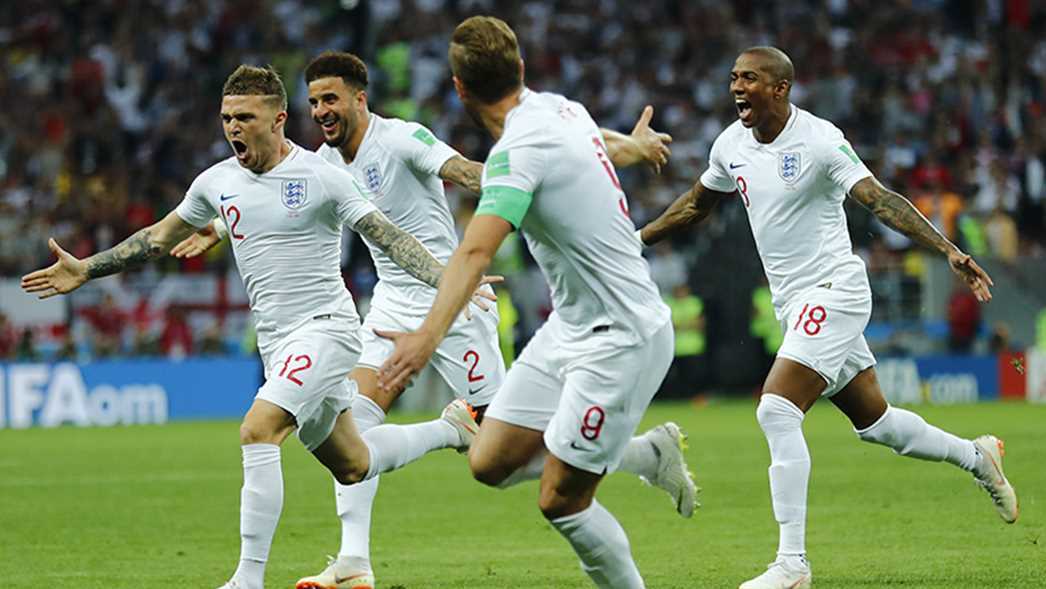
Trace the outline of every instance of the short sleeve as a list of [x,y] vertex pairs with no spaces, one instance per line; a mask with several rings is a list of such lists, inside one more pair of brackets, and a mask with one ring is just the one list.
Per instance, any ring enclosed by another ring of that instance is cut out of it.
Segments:
[[209,224],[213,218],[217,216],[217,212],[207,197],[205,188],[206,182],[205,178],[202,174],[193,181],[180,204],[176,207],[175,212],[183,221],[197,228],[201,228]]
[[719,192],[730,193],[734,192],[736,188],[733,179],[728,173],[722,159],[723,143],[728,140],[724,137],[725,132],[719,135],[711,147],[709,158],[709,166],[700,178],[701,184],[707,189]]
[[535,191],[540,184],[542,171],[545,167],[545,151],[535,146],[506,147],[502,150],[495,145],[495,149],[485,162],[482,179],[482,194],[475,215],[493,215],[501,217],[518,229],[530,206]]
[[360,219],[370,213],[378,210],[368,198],[366,190],[349,172],[325,162],[317,171],[328,197],[333,204],[335,217],[339,223],[354,229]]
[[873,175],[857,155],[848,141],[840,133],[838,138],[824,145],[824,162],[826,174],[831,182],[843,188],[847,194],[858,181]]
[[428,129],[422,125],[415,123],[407,123],[404,134],[397,139],[405,153],[409,164],[415,171],[428,175],[438,175],[443,165],[450,159],[461,154],[454,149],[440,140]]

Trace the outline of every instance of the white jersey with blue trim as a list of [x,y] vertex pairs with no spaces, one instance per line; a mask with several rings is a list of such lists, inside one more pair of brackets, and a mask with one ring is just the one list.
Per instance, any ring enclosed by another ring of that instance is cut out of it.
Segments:
[[864,262],[854,254],[843,207],[844,198],[857,182],[872,175],[855,153],[841,131],[830,123],[790,104],[791,114],[782,132],[770,144],[757,141],[752,130],[736,121],[721,133],[712,146],[708,168],[700,178],[701,184],[711,190],[731,193],[737,191],[744,205],[769,284],[778,319],[797,294],[815,286],[870,291]]
[[227,228],[235,257],[256,322],[259,346],[263,350],[313,317],[327,314],[359,320],[352,297],[346,288],[340,270],[342,227],[345,223],[352,227],[364,216],[377,210],[364,195],[364,190],[352,175],[331,165],[319,156],[288,141],[290,152],[272,169],[259,175],[241,166],[234,157],[219,162],[196,177],[176,211],[185,222],[201,228],[218,215]]

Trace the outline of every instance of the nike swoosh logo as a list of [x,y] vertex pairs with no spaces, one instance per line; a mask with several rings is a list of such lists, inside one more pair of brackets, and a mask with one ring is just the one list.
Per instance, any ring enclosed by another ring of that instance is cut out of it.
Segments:
[[735,164],[731,162],[729,165],[730,170],[745,166],[746,164],[747,163]]
[[481,388],[474,389],[468,388],[468,393],[469,395],[473,395],[482,391],[486,388],[484,387],[479,387]]
[[222,201],[223,202],[239,196],[238,194],[227,195],[221,194],[220,197],[220,201]]
[[590,449],[581,447],[576,444],[577,443],[572,441],[569,446],[573,449],[584,452],[588,452],[593,451]]

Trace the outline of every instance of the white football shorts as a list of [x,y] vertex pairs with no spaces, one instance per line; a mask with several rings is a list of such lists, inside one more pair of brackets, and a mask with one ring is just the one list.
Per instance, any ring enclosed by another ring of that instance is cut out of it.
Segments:
[[[489,404],[505,379],[505,367],[498,339],[498,314],[492,301],[490,311],[483,311],[472,305],[472,320],[467,320],[462,316],[457,319],[429,361],[455,394],[476,408]],[[358,365],[379,369],[394,350],[394,343],[375,334],[374,329],[402,332],[416,331],[424,321],[429,309],[405,308],[375,296],[364,320],[362,334],[363,351]]]
[[298,426],[297,433],[300,440],[310,452],[329,437],[338,415],[350,408],[357,391],[357,384],[346,377],[359,359],[362,347],[359,334],[360,328],[358,320],[326,315],[307,321],[271,347],[271,352],[262,354],[266,380],[255,397],[274,403],[294,415]]
[[777,354],[811,368],[822,376],[828,384],[821,396],[830,397],[846,386],[860,372],[875,365],[876,361],[863,335],[872,310],[871,293],[865,288],[848,290],[827,284],[809,289],[799,294],[786,306],[782,324],[784,340]]
[[539,329],[509,370],[504,384],[485,415],[513,425],[544,432],[545,445],[554,456],[577,468],[598,474],[612,473],[618,466],[625,448],[668,370],[674,356],[674,332],[670,321],[647,339],[635,345],[623,346],[618,343],[621,333],[612,326],[597,329],[581,344],[566,341],[561,335],[558,315],[553,313],[546,324]]

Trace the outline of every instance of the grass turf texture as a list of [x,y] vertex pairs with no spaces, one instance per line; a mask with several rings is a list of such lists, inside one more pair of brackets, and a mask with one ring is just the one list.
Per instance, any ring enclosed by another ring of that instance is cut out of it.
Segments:
[[[228,578],[238,559],[238,508],[241,473],[236,422],[120,428],[0,431],[0,579],[4,588],[65,586],[82,589],[136,587],[216,588]],[[812,456],[808,547],[817,587],[1006,588],[1046,587],[1046,406],[1006,404],[916,408],[929,421],[965,437],[992,431],[1007,441],[1006,469],[1021,498],[1021,519],[1011,527],[1000,522],[985,492],[975,487],[970,476],[951,466],[897,457],[889,449],[858,442],[843,417],[827,403],[819,403],[804,425]],[[372,547],[379,588],[590,587],[566,542],[543,520],[536,508],[536,482],[499,492],[471,481],[464,458],[445,450],[383,478],[376,505]],[[627,529],[638,564],[650,588],[732,587],[758,573],[773,558],[777,536],[768,498],[767,453],[751,401],[705,405],[655,404],[641,428],[672,419],[690,432],[690,459],[697,469],[705,506],[689,521],[673,512],[665,495],[622,473],[609,477],[598,496]],[[324,555],[337,552],[339,535],[329,475],[292,439],[284,446],[285,504],[267,572],[267,587],[282,588],[324,567]]]

